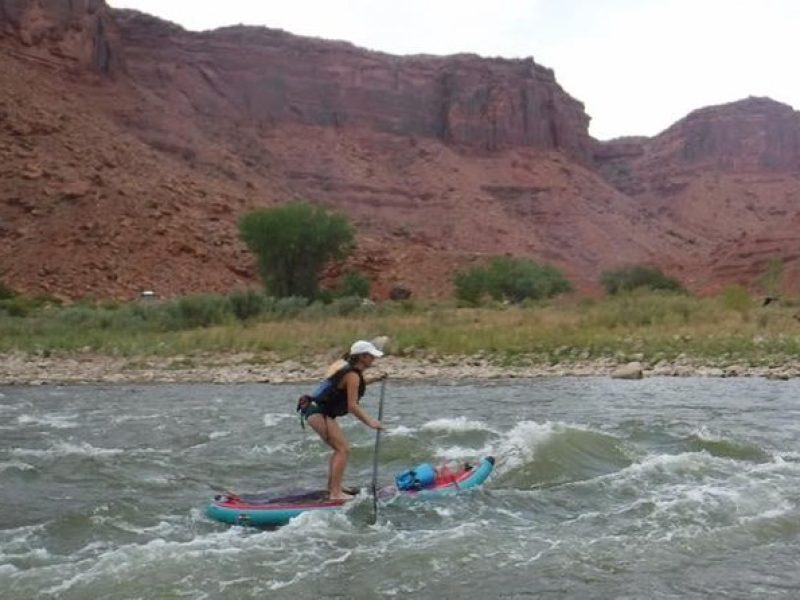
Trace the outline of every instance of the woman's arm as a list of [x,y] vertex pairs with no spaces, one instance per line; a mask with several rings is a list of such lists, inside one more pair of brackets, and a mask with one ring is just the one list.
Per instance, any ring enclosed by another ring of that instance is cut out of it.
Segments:
[[346,386],[348,411],[355,416],[370,428],[377,429],[383,428],[381,423],[377,420],[370,417],[360,406],[358,402],[359,379],[357,374],[352,372],[345,375],[344,379]]

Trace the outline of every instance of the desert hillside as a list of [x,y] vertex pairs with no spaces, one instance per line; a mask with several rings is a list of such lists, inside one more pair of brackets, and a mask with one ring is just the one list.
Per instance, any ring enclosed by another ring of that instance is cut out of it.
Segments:
[[345,212],[358,228],[358,247],[350,262],[371,277],[378,298],[399,285],[422,297],[449,295],[452,271],[489,255],[509,253],[557,264],[585,292],[595,291],[601,271],[637,261],[658,265],[696,291],[713,291],[733,281],[752,285],[772,257],[784,258],[787,286],[800,281],[800,115],[791,108],[763,98],[698,110],[657,137],[598,142],[590,137],[584,106],[560,87],[552,71],[529,60],[487,59],[472,55],[399,57],[363,50],[346,43],[304,38],[266,28],[236,27],[197,34],[140,13],[111,10],[103,0],[0,0],[0,274],[13,289],[68,298],[134,297],[145,288],[166,296],[202,291],[224,291],[257,283],[252,258],[237,238],[236,221],[249,210],[293,199],[312,200]]

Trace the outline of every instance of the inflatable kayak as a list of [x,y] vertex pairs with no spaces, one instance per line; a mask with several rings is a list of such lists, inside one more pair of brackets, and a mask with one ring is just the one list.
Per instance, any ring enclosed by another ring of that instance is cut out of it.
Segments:
[[[222,523],[245,526],[278,526],[287,524],[290,520],[305,512],[339,510],[350,500],[329,500],[325,489],[286,495],[265,494],[240,494],[228,493],[215,496],[206,509],[207,516]],[[495,462],[493,457],[485,457],[477,465],[464,464],[457,470],[427,468],[407,471],[396,476],[394,485],[387,486],[378,491],[378,498],[385,501],[400,495],[411,497],[427,498],[449,495],[481,486],[492,472]]]

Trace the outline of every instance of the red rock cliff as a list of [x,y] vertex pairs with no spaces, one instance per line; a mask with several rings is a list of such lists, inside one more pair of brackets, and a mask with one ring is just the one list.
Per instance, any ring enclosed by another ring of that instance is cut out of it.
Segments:
[[718,289],[731,282],[750,285],[764,273],[770,260],[776,258],[783,260],[788,290],[800,280],[800,176],[800,114],[791,107],[767,98],[752,97],[737,102],[704,108],[693,112],[654,138],[632,140],[627,143],[609,143],[596,150],[596,160],[607,178],[621,191],[638,199],[647,212],[674,226],[673,234],[678,246],[670,253],[685,266],[684,271],[697,273],[696,280],[706,289]]
[[450,144],[488,151],[514,147],[530,147],[559,150],[586,163],[591,157],[591,142],[587,132],[589,120],[581,103],[566,94],[556,81],[552,71],[536,64],[533,60],[484,59],[473,55],[399,57],[360,49],[343,42],[332,42],[300,37],[265,28],[235,27],[194,34],[136,12],[118,11],[117,20],[120,25],[131,77],[153,90],[212,115],[246,119],[267,126],[290,122],[329,127],[361,126],[387,133],[435,138]]
[[647,151],[652,160],[671,165],[687,167],[710,167],[731,171],[745,171],[800,172],[800,114],[791,107],[767,98],[753,97],[721,106],[707,107],[693,112],[652,140]]
[[144,288],[166,296],[257,284],[253,259],[237,238],[236,222],[245,211],[296,198],[308,199],[343,211],[359,230],[354,266],[368,275],[379,298],[394,286],[408,287],[417,296],[448,296],[454,270],[491,255],[510,253],[561,266],[581,291],[596,290],[599,273],[625,263],[657,264],[695,290],[717,289],[728,282],[752,283],[776,253],[797,273],[800,239],[797,115],[790,108],[761,99],[698,111],[655,138],[633,138],[600,145],[589,138],[584,107],[561,89],[551,72],[529,60],[484,59],[470,55],[397,57],[261,28],[239,27],[198,34],[135,12],[110,10],[101,0],[0,0],[0,274],[16,290],[68,297],[133,297]]
[[61,63],[81,68],[86,68],[106,74],[115,71],[121,65],[116,26],[110,15],[111,11],[103,0],[0,0],[0,36],[17,42],[30,58]]

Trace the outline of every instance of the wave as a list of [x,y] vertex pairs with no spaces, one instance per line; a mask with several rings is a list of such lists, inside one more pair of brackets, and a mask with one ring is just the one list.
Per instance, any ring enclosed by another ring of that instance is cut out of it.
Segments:
[[412,428],[402,425],[386,430],[386,435],[392,437],[407,437],[411,435],[417,431]]
[[500,480],[515,487],[527,488],[547,486],[588,479],[619,470],[631,464],[633,460],[630,452],[621,440],[609,434],[562,423],[547,422],[543,424],[529,421],[524,421],[517,424],[491,451],[498,459],[497,475]]
[[[169,532],[170,525],[159,524],[146,533],[160,536],[143,543],[137,542],[111,547],[94,542],[76,553],[78,558],[66,564],[46,565],[16,575],[28,580],[47,596],[61,597],[68,594],[79,596],[82,590],[88,590],[94,584],[113,575],[117,577],[124,573],[126,579],[152,572],[167,561],[173,570],[189,571],[198,560],[236,565],[245,556],[252,556],[254,552],[275,554],[275,562],[287,567],[281,570],[295,575],[284,578],[272,574],[272,578],[260,578],[260,583],[268,589],[262,589],[262,596],[269,589],[279,589],[322,572],[332,564],[346,561],[353,549],[327,549],[327,555],[309,563],[307,549],[309,543],[322,539],[333,530],[349,529],[352,525],[343,511],[335,514],[304,514],[286,526],[267,535],[238,527],[232,527],[225,530],[198,534],[187,540],[162,538],[160,534]],[[206,521],[198,512],[194,517]],[[294,549],[283,546],[297,544]]]
[[68,429],[77,427],[76,419],[78,419],[78,415],[63,415],[51,414],[38,416],[25,414],[18,417],[17,422],[21,425],[42,426],[57,429]]
[[33,472],[37,470],[35,466],[23,462],[15,461],[0,463],[0,473],[4,473],[6,471]]
[[[86,442],[82,442],[79,444],[74,444],[66,442],[59,442],[46,449],[15,448],[11,451],[11,455],[20,456],[47,457],[57,457],[73,455],[93,457],[108,456],[112,456],[122,454],[126,450],[115,448],[97,448]],[[136,451],[142,451],[140,448]]]
[[788,495],[794,493],[785,488],[783,474],[769,473],[780,466],[776,463],[769,465],[753,465],[749,469],[730,459],[722,459],[706,454],[691,453],[674,456],[669,460],[664,457],[653,457],[640,468],[622,473],[612,487],[631,496],[635,494],[639,502],[649,502],[653,509],[647,520],[652,523],[652,535],[660,537],[679,535],[683,537],[692,537],[709,528],[734,531],[742,526],[773,528],[775,520],[781,520],[795,511],[795,505]]
[[303,441],[284,442],[270,445],[271,444],[256,445],[244,450],[243,453],[247,455],[260,456],[270,456],[274,454],[285,452],[288,453],[292,453],[296,452],[298,445],[303,446]]
[[49,562],[52,558],[51,553],[45,548],[28,548],[18,552],[0,550],[0,563],[7,563],[13,561],[39,561],[44,563]]
[[110,419],[113,424],[118,424],[125,423],[131,421],[154,420],[163,418],[163,415],[159,414],[151,414],[147,415],[125,415],[115,416]]
[[435,449],[433,457],[447,461],[450,460],[476,460],[480,458],[491,454],[491,451],[488,446],[481,449],[468,448],[460,446],[454,446],[450,447],[442,447]]
[[754,443],[744,442],[729,439],[721,435],[713,433],[705,427],[700,427],[688,437],[687,442],[691,450],[707,452],[715,457],[730,458],[743,461],[766,462],[772,460],[772,455]]
[[[621,491],[632,496],[646,497],[652,493],[663,498],[677,492],[686,494],[719,495],[734,493],[738,490],[748,490],[741,501],[746,504],[747,497],[770,495],[769,503],[774,507],[780,504],[783,492],[778,491],[770,482],[780,482],[797,476],[798,466],[794,463],[785,463],[779,458],[763,463],[743,463],[732,458],[715,456],[707,452],[684,452],[677,454],[661,454],[651,455],[619,471],[603,478],[603,486],[615,493]],[[672,490],[668,495],[664,490]],[[719,487],[721,492],[714,491]]]
[[483,421],[471,420],[463,416],[449,418],[440,418],[423,424],[420,429],[422,431],[458,432],[479,431],[492,431]]

